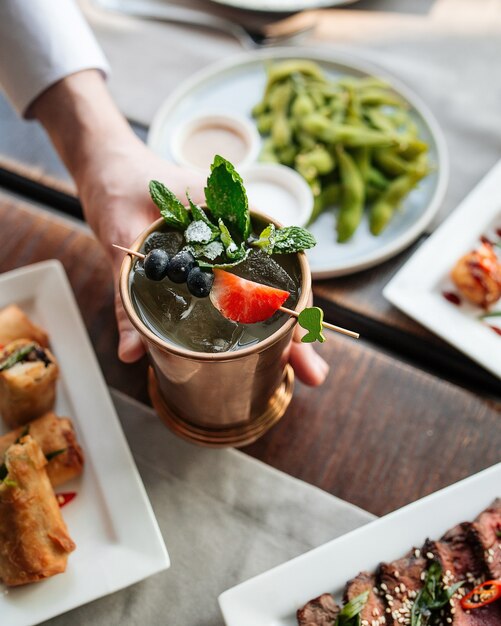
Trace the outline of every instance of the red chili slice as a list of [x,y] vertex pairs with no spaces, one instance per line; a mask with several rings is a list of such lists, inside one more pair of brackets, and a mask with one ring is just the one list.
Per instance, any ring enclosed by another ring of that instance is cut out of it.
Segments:
[[474,588],[471,592],[461,599],[460,603],[463,609],[473,609],[481,607],[491,603],[501,598],[501,580],[489,580]]
[[63,507],[73,500],[76,496],[76,492],[66,492],[62,493],[56,494],[57,501],[61,509]]

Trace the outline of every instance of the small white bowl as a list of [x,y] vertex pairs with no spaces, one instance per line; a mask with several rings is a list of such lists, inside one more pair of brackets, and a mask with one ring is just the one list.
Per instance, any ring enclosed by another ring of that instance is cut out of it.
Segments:
[[[260,139],[257,129],[247,118],[224,113],[226,114],[205,114],[190,119],[180,126],[172,137],[171,150],[174,160],[178,163],[208,173],[215,154],[219,154],[231,162],[238,170],[257,160],[260,149]],[[191,144],[190,148],[188,142],[191,138]]]
[[239,170],[246,188],[250,207],[255,210],[260,211],[273,218],[284,226],[305,226],[309,219],[313,208],[313,195],[309,186],[302,176],[289,167],[280,164],[256,163]]

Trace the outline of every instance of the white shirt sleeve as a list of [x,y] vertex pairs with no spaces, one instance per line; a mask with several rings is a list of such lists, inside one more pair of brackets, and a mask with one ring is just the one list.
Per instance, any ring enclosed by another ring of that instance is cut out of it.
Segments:
[[0,0],[0,84],[11,102],[20,115],[24,115],[34,99],[50,86],[67,75],[86,69],[100,69],[105,75],[110,71],[107,62],[87,23],[83,17],[74,0]]

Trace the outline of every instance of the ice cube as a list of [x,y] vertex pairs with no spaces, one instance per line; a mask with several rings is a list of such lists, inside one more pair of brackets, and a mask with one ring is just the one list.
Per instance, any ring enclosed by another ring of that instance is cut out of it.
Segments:
[[224,352],[229,350],[237,344],[243,332],[242,326],[223,317],[214,307],[208,298],[194,300],[185,313],[182,320],[178,325],[176,331],[176,339],[178,343],[195,351],[208,352]]
[[158,248],[165,250],[168,254],[172,256],[179,252],[183,246],[184,241],[183,234],[177,231],[170,231],[168,232],[155,232],[148,236],[144,244],[144,252],[147,254],[151,249]]
[[233,269],[234,273],[243,278],[271,286],[278,289],[282,289],[290,292],[292,296],[296,296],[298,291],[296,282],[294,280],[281,265],[274,260],[271,256],[261,251],[252,251],[248,258]]
[[155,332],[162,334],[169,334],[172,327],[178,323],[182,316],[189,306],[189,299],[182,294],[176,293],[174,286],[168,280],[158,281],[152,281],[146,278],[144,270],[140,264],[136,264],[136,266],[133,277],[132,292],[141,312],[144,321],[148,321],[150,326],[154,328]]

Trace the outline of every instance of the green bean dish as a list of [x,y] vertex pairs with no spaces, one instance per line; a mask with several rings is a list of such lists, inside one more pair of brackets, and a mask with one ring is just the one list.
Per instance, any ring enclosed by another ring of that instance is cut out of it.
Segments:
[[420,138],[417,127],[409,113],[409,105],[383,80],[373,77],[328,79],[318,64],[308,60],[288,60],[269,65],[263,99],[251,110],[259,131],[264,139],[260,160],[264,162],[277,162],[292,167],[304,177],[310,186],[314,197],[314,204],[309,224],[313,223],[323,211],[337,208],[336,226],[338,242],[343,243],[351,239],[367,210],[371,234],[378,235],[386,228],[408,194],[432,169],[428,157],[428,144]]

